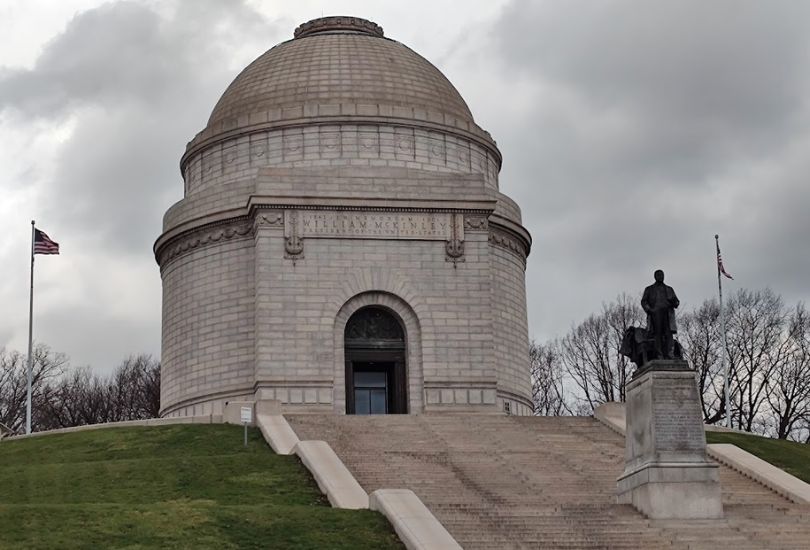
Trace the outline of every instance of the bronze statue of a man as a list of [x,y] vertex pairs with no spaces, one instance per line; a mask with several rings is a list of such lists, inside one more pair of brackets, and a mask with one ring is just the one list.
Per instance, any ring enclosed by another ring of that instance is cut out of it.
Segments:
[[645,288],[641,302],[641,306],[647,314],[647,328],[648,334],[654,337],[655,350],[659,358],[668,359],[674,358],[675,351],[673,334],[677,332],[677,328],[674,311],[679,305],[679,301],[672,287],[664,285],[664,272],[659,269],[654,272],[655,283]]

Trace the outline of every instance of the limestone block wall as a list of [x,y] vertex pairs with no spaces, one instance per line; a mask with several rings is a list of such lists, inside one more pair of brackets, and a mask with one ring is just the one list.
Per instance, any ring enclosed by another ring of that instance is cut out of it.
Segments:
[[529,371],[528,344],[528,330],[525,283],[525,260],[522,255],[509,248],[505,243],[510,238],[506,235],[498,235],[505,241],[493,242],[490,252],[492,286],[491,303],[493,319],[493,332],[495,369],[498,373],[498,406],[501,411],[508,407],[511,414],[528,415],[532,413],[530,380],[527,375]]
[[488,246],[486,233],[470,233],[465,244],[465,261],[455,265],[447,260],[444,241],[381,240],[373,239],[306,239],[301,260],[278,262],[284,253],[283,232],[264,229],[256,239],[257,298],[256,379],[265,396],[290,404],[341,412],[345,410],[343,346],[342,333],[334,324],[346,302],[365,294],[389,294],[394,297],[389,305],[401,317],[413,314],[420,334],[408,334],[409,339],[418,340],[419,350],[409,349],[408,366],[411,412],[422,412],[423,406],[483,404],[485,400],[494,406],[496,376],[492,369],[492,348]]
[[[163,311],[161,405],[163,415],[177,413],[176,409],[201,396],[230,398],[240,395],[251,395],[254,378],[254,304],[253,241],[249,234],[244,236],[234,235],[219,242],[206,244],[168,261],[163,267]],[[218,414],[222,411],[208,410],[198,407],[183,414]]]
[[184,166],[185,194],[191,196],[202,190],[254,175],[263,167],[330,167],[345,166],[407,168],[432,172],[481,174],[486,187],[493,190],[498,188],[499,159],[487,148],[476,142],[461,136],[418,128],[381,124],[342,124],[284,128],[242,135],[214,143],[189,158]]
[[485,201],[491,203],[488,207],[493,207],[498,195],[494,191],[486,189],[481,174],[442,174],[406,168],[377,167],[369,168],[350,166],[324,168],[290,168],[268,167],[262,169],[257,177],[255,192],[257,196],[286,197],[317,197],[322,201],[329,199],[362,199],[355,202],[370,208],[374,206],[373,201],[387,200],[410,201],[417,200],[433,202],[432,207],[462,207],[465,201]]
[[302,237],[300,253],[291,255],[285,244],[295,222],[282,210],[258,210],[255,215],[220,226],[198,228],[167,248],[163,256],[164,301],[162,414],[218,414],[227,400],[258,398],[277,399],[293,410],[345,411],[343,332],[350,313],[363,305],[383,305],[403,320],[407,335],[409,408],[412,413],[488,409],[519,414],[530,414],[524,272],[526,251],[511,232],[490,224],[483,217],[442,214],[436,220],[455,220],[464,227],[464,254],[453,263],[444,239]]

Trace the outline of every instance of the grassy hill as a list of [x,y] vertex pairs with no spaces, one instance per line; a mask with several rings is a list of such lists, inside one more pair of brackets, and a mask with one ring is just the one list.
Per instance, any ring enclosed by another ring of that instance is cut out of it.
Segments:
[[403,548],[385,518],[376,512],[331,509],[310,476],[295,457],[274,455],[257,430],[249,430],[248,446],[244,448],[242,427],[223,425],[174,425],[155,427],[132,427],[49,435],[35,438],[0,442],[0,549],[104,548],[189,548],[370,549]]
[[810,484],[810,444],[804,444],[783,440],[773,439],[750,434],[746,434],[726,432],[714,432],[706,431],[707,443],[729,443],[737,446],[780,468]]

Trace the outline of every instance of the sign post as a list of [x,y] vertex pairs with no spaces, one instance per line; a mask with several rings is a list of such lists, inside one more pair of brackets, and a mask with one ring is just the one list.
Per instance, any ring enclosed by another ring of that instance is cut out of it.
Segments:
[[247,447],[247,430],[248,424],[252,423],[252,407],[241,407],[240,413],[241,421],[244,427],[244,446]]

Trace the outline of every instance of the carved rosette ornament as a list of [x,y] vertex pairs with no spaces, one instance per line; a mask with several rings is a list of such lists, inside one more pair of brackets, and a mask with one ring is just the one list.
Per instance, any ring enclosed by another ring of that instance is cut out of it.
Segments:
[[451,236],[446,242],[446,261],[453,262],[455,268],[458,262],[464,262],[464,215],[453,213],[451,216]]
[[284,225],[283,221],[284,219],[281,211],[267,211],[269,212],[259,213],[255,218],[255,226],[259,227],[262,226],[281,227]]
[[464,226],[466,231],[486,231],[488,228],[488,222],[487,217],[483,216],[466,216]]
[[293,266],[297,260],[304,258],[303,252],[304,248],[303,238],[299,237],[298,216],[298,212],[294,210],[286,210],[284,214],[285,253],[285,258],[293,260]]

